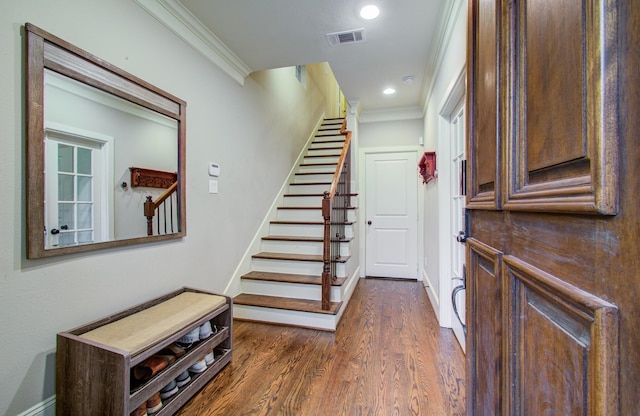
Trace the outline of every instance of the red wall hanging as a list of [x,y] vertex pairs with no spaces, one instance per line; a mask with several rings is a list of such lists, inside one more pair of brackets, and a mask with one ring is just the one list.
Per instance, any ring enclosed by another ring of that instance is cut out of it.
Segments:
[[420,174],[423,179],[423,183],[425,184],[435,178],[437,174],[436,167],[436,152],[424,152],[424,153],[419,162],[418,166]]

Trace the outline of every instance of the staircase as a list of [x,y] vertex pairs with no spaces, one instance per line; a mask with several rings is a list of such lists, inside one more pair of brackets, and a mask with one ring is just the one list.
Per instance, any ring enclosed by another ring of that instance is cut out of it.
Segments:
[[276,219],[269,223],[269,235],[262,236],[261,251],[252,255],[250,272],[241,276],[242,293],[234,298],[234,319],[257,321],[335,331],[356,280],[356,265],[349,261],[351,244],[354,233],[355,209],[350,207],[344,237],[340,241],[340,256],[336,261],[336,276],[331,289],[331,304],[329,310],[323,310],[321,300],[321,277],[323,269],[323,228],[322,205],[323,193],[329,189],[346,136],[341,131],[344,119],[326,119],[319,128],[283,198],[283,202],[277,209]]

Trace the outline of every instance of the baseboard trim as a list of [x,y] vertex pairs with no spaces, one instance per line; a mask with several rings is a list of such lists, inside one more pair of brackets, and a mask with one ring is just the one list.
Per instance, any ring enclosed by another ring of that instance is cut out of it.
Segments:
[[423,271],[423,277],[424,287],[430,301],[432,307],[437,318],[440,324],[440,302],[438,293],[435,292],[433,284],[426,271]]
[[17,415],[18,416],[55,416],[55,395],[33,406],[27,410]]

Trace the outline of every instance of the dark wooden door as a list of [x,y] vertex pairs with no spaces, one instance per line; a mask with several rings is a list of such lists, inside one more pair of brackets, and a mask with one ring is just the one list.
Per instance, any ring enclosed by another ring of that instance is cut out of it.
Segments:
[[469,0],[468,53],[468,207],[470,211],[470,237],[467,244],[468,295],[467,374],[468,414],[482,415],[637,415],[640,393],[640,223],[640,1],[629,0]]

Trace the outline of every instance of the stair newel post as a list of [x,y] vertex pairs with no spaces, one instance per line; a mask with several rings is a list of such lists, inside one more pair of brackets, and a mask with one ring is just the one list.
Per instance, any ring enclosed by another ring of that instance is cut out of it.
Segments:
[[148,195],[144,204],[144,215],[147,219],[147,235],[149,236],[153,235],[153,218],[155,214],[155,205],[152,199],[152,195]]
[[331,219],[332,203],[331,196],[329,191],[325,191],[322,203],[322,213],[324,220],[323,249],[323,261],[322,284],[322,310],[330,310],[330,305],[331,283],[332,278],[331,273]]

